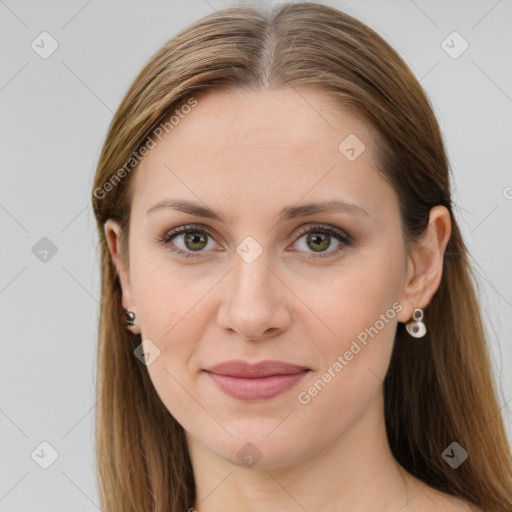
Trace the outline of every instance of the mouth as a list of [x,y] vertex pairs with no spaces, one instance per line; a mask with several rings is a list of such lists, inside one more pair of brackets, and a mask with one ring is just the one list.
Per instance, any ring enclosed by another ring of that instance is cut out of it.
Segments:
[[234,360],[219,364],[204,370],[218,388],[231,397],[243,400],[263,400],[275,397],[293,388],[311,370],[305,367],[280,361],[264,361],[254,364],[239,360]]

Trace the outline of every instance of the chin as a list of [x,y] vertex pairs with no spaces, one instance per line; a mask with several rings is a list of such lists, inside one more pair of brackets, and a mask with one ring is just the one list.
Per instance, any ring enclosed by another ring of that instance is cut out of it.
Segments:
[[[308,457],[308,451],[313,451],[313,447],[307,448],[300,442],[308,436],[299,433],[295,434],[288,431],[282,431],[280,436],[275,432],[269,435],[267,430],[258,434],[249,432],[233,434],[233,438],[226,435],[220,440],[200,438],[197,440],[208,450],[216,454],[227,462],[238,466],[242,468],[268,470],[281,468],[295,464]],[[278,422],[274,421],[274,429]]]

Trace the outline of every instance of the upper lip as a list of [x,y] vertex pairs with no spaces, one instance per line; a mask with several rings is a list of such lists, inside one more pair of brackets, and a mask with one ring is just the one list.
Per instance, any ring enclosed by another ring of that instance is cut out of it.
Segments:
[[310,369],[308,368],[294,364],[273,360],[262,361],[254,364],[241,360],[232,360],[218,364],[206,369],[205,371],[221,375],[244,378],[259,378],[277,375],[288,375],[300,373]]

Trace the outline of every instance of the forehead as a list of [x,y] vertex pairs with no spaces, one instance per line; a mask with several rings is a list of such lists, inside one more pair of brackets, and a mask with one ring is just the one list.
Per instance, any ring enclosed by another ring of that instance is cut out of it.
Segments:
[[[345,193],[345,198],[366,192],[367,199],[381,200],[379,189],[387,186],[375,169],[374,154],[374,133],[371,126],[354,112],[335,105],[330,98],[317,91],[290,89],[246,91],[212,91],[197,97],[197,104],[192,108],[176,113],[172,130],[162,136],[162,140],[155,139],[156,145],[144,158],[135,173],[133,203],[132,208],[145,211],[154,203],[167,197],[186,197],[192,199],[206,199],[220,207],[227,201],[235,207],[257,204],[264,209],[280,197],[280,203],[298,202],[305,194],[312,200],[335,190]],[[352,147],[359,156],[353,160],[354,152],[342,153]]]

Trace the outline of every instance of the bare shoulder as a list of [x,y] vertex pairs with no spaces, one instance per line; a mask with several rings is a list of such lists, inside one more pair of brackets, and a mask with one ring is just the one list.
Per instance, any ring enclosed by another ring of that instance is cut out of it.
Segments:
[[419,509],[418,507],[418,512],[421,510],[423,512],[432,512],[442,510],[445,512],[486,512],[477,506],[462,499],[440,491],[428,486],[424,486],[418,496],[418,504],[422,503]]
[[404,470],[404,478],[406,482],[407,489],[408,501],[402,512],[438,512],[441,510],[443,512],[489,512],[482,509],[470,502],[439,490],[425,483]]

